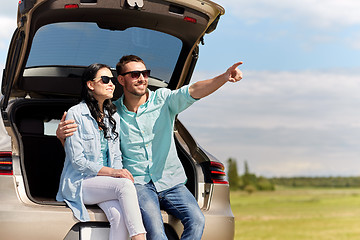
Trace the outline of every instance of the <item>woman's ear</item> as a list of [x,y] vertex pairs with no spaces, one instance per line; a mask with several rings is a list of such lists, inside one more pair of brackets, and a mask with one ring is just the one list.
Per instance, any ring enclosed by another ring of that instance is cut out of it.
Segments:
[[87,81],[87,87],[91,90],[93,91],[94,89],[93,83],[95,82],[91,81]]

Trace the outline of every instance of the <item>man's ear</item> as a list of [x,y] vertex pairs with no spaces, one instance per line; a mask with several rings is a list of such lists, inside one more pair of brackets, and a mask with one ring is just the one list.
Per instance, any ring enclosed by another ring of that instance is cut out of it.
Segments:
[[94,89],[93,83],[95,82],[91,81],[87,81],[87,87],[91,90],[93,91]]
[[124,77],[125,76],[119,75],[118,75],[117,79],[119,83],[123,86],[124,86],[124,80],[125,82]]

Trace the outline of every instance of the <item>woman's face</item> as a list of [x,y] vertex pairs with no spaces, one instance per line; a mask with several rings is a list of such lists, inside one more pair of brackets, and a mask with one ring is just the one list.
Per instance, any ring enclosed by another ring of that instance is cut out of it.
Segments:
[[89,81],[87,82],[88,86],[89,89],[93,91],[93,94],[95,98],[98,102],[102,102],[113,97],[113,93],[115,88],[115,86],[111,80],[107,83],[104,83],[101,77],[104,76],[111,78],[113,77],[112,72],[107,68],[101,68],[97,73],[95,76],[93,81]]

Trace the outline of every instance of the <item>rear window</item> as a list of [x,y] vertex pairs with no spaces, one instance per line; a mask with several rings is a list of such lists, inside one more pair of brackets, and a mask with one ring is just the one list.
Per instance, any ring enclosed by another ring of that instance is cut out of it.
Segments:
[[[165,83],[169,82],[182,48],[182,42],[177,38],[167,34],[147,29],[133,27],[123,31],[103,29],[99,28],[96,23],[72,23],[57,23],[44,26],[39,29],[34,37],[24,76],[39,73],[43,76],[47,74],[56,75],[57,73],[53,71],[38,71],[41,68],[45,69],[54,66],[87,66],[93,63],[103,63],[115,68],[116,64],[122,56],[132,54],[140,56],[145,62],[148,69],[151,69],[151,77]],[[30,71],[33,69],[38,69],[35,71]]]

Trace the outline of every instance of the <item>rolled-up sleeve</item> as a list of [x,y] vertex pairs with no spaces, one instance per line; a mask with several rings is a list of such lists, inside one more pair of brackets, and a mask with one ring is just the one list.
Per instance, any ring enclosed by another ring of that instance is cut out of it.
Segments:
[[189,89],[190,85],[186,85],[176,90],[169,92],[169,96],[168,97],[169,101],[168,105],[170,109],[173,113],[179,113],[183,111],[193,104],[195,102],[199,100],[192,97],[190,96]]

